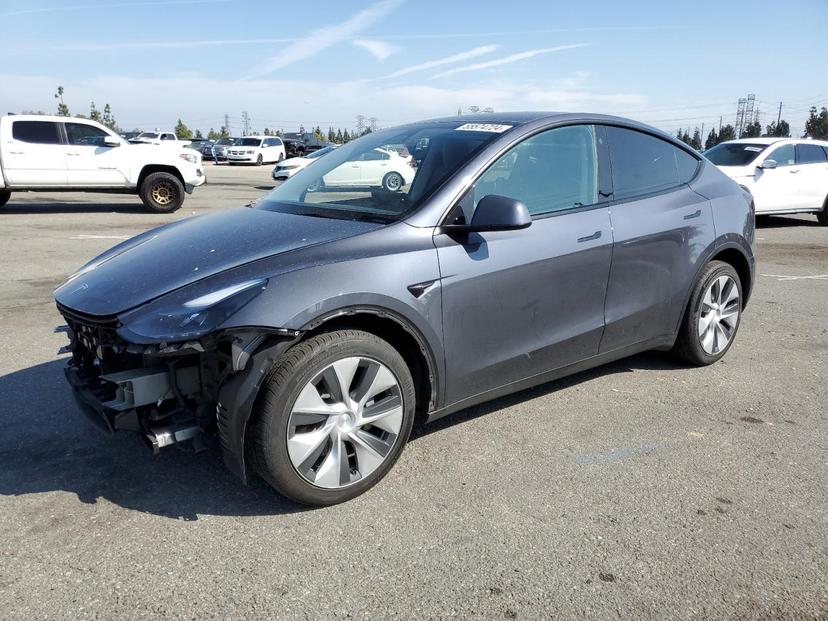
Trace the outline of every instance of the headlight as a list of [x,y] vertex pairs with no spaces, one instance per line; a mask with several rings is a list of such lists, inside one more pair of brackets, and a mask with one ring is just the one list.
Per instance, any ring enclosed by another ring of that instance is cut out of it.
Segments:
[[197,163],[198,159],[197,155],[187,153],[183,153],[179,155],[179,157],[191,163]]
[[265,288],[267,281],[262,278],[226,287],[182,302],[178,299],[166,301],[162,299],[136,311],[134,320],[129,315],[123,318],[124,325],[119,329],[119,333],[128,340],[142,342],[161,342],[186,340],[200,337],[218,328],[229,318],[254,298]]
[[280,170],[289,170],[299,168],[299,165],[288,165],[286,166],[281,166],[277,168]]

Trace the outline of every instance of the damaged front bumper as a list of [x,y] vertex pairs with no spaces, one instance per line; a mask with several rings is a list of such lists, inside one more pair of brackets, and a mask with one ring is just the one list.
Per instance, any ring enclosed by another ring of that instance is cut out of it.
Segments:
[[218,436],[225,464],[245,481],[244,439],[246,428],[259,388],[273,362],[301,335],[297,332],[285,330],[250,329],[211,335],[195,341],[142,345],[126,342],[118,333],[118,319],[85,316],[58,305],[68,325],[58,329],[66,332],[70,343],[60,351],[73,354],[64,372],[75,399],[83,413],[98,427],[110,433],[122,430],[140,433],[153,451],[173,445],[198,451],[208,446],[206,440],[212,436]]

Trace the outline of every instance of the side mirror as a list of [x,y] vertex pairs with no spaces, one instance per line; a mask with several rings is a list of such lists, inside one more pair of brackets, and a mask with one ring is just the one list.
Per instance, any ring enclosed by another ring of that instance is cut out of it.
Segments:
[[104,138],[104,145],[110,147],[116,147],[121,145],[121,141],[114,137],[109,135]]
[[452,225],[446,225],[441,228],[448,233],[467,233],[474,232],[515,230],[527,228],[532,224],[532,219],[525,204],[518,200],[498,195],[486,195],[478,203],[470,224]]
[[758,168],[765,169],[773,169],[777,168],[778,165],[776,161],[772,159],[765,159],[758,167]]

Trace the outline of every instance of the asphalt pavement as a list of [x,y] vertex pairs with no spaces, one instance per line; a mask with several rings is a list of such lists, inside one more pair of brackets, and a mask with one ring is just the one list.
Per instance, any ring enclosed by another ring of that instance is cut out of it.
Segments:
[[51,331],[60,321],[51,291],[79,265],[120,240],[169,221],[244,204],[272,188],[268,167],[232,168],[207,165],[208,184],[189,196],[180,212],[164,216],[145,213],[136,197],[72,193],[18,194],[0,212],[0,615],[12,619],[62,618],[446,618],[828,618],[828,230],[810,216],[769,218],[758,223],[758,280],[734,346],[720,364],[689,369],[662,353],[644,354],[467,410],[418,430],[390,475],[366,495],[332,508],[309,510],[285,501],[260,482],[244,488],[212,453],[192,454],[169,448],[155,457],[132,435],[104,436],[76,411],[61,372],[67,356],[55,354],[66,338]]

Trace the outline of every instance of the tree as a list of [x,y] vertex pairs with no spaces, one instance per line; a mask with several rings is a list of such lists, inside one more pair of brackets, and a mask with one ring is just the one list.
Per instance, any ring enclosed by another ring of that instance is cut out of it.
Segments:
[[270,129],[266,127],[263,131],[263,135],[266,136],[272,136],[271,131]]
[[107,102],[104,107],[103,114],[101,118],[101,123],[116,133],[120,132],[110,106]]
[[458,107],[457,112],[457,116],[462,116],[462,107]]
[[177,123],[174,129],[174,131],[178,139],[183,140],[191,140],[193,136],[193,132],[183,123],[182,119],[179,118]]
[[719,142],[723,142],[736,139],[736,134],[735,129],[732,125],[728,124],[721,128],[721,130],[719,133]]
[[828,139],[828,108],[823,106],[818,114],[816,106],[811,106],[809,117],[805,124],[805,132],[803,137],[810,137],[816,139]]
[[98,111],[93,100],[90,105],[90,110],[89,119],[95,121],[99,122],[102,120],[100,111]]
[[194,136],[195,139],[203,140],[205,138],[204,137],[200,129],[197,129]]
[[211,127],[209,131],[208,130],[207,138],[212,141],[216,141],[217,140],[221,137],[219,132],[218,132],[213,128]]
[[226,138],[230,137],[229,131],[227,127],[221,125],[219,133],[219,138]]
[[711,148],[719,143],[719,138],[717,133],[715,129],[711,129],[705,142],[704,146],[705,150]]
[[325,140],[325,136],[319,126],[316,126],[313,133],[315,138],[320,141],[324,141]]
[[770,137],[790,137],[790,128],[788,122],[783,119],[778,122],[778,124],[774,121],[767,126],[765,136]]
[[369,126],[365,128],[362,134],[363,136],[369,134],[373,131],[370,126]]
[[335,136],[334,141],[338,144],[342,144],[344,141],[343,134],[341,129],[338,129]]
[[57,115],[66,117],[70,116],[69,108],[64,102],[63,97],[64,93],[64,89],[62,86],[58,86],[57,91],[54,95],[54,99],[60,99],[57,108]]
[[329,129],[327,135],[327,141],[331,143],[335,142],[335,136],[336,138],[334,131],[332,127],[329,127]]
[[753,137],[757,137],[761,135],[762,131],[761,123],[758,120],[753,122],[749,123],[744,127],[740,137],[749,138]]
[[700,128],[696,127],[692,137],[689,144],[696,150],[701,150],[702,146],[701,134],[699,129]]
[[352,139],[351,138],[347,129],[348,128],[346,128],[343,133],[343,143],[347,143],[348,142]]

